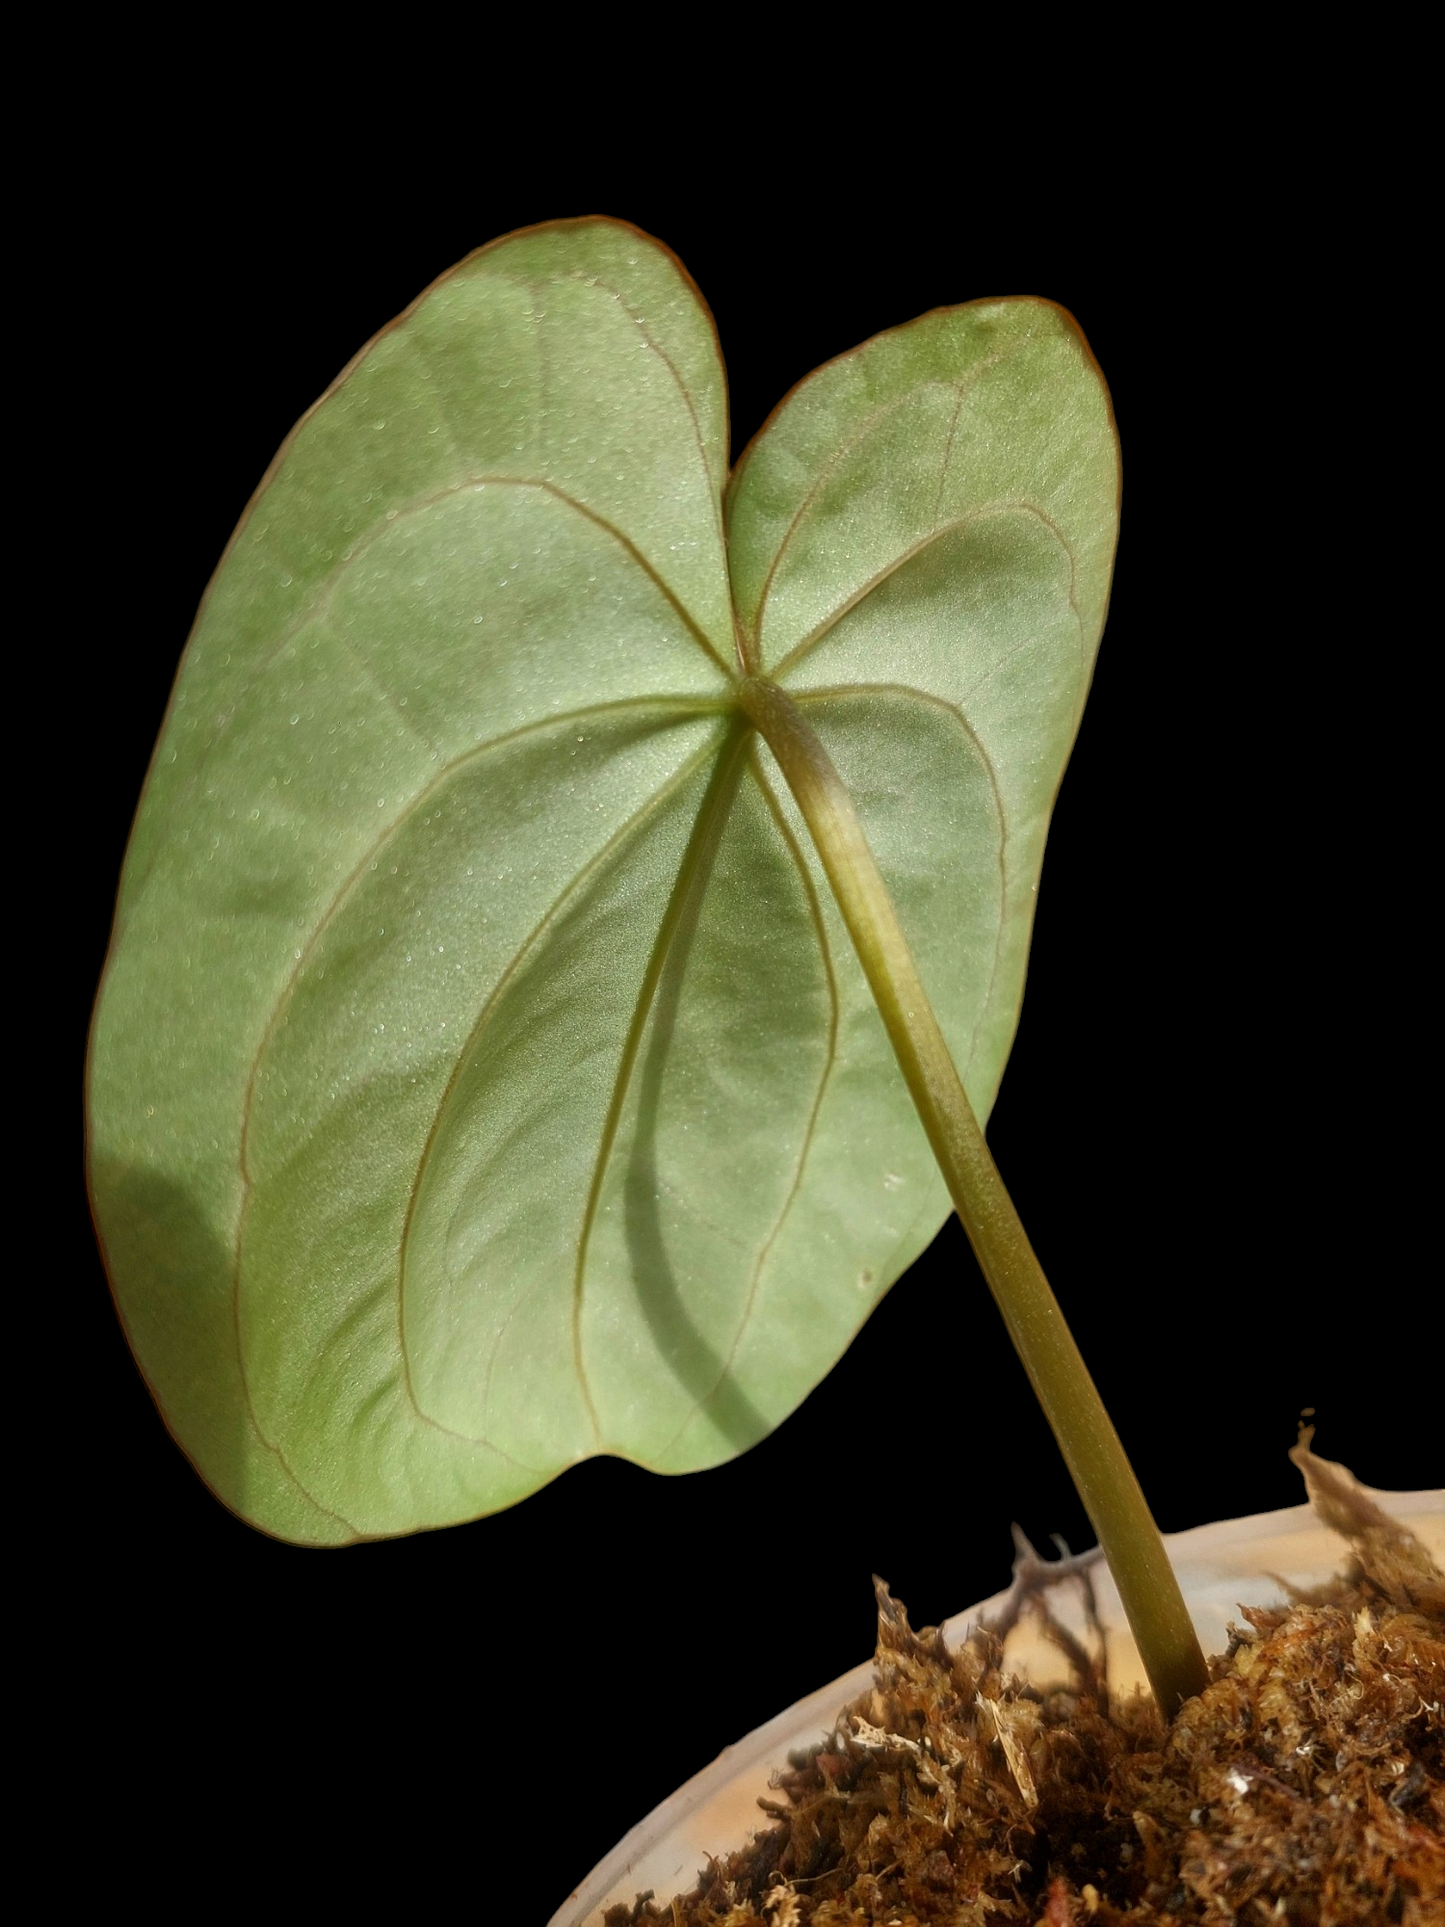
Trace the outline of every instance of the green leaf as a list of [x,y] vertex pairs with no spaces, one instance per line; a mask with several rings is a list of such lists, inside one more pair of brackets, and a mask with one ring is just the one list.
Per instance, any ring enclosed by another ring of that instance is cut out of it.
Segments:
[[727,483],[724,375],[709,315],[675,260],[632,228],[599,220],[532,229],[486,247],[440,281],[354,361],[278,454],[213,580],[183,662],[130,846],[91,1050],[90,1170],[97,1222],[127,1335],[173,1434],[220,1498],[270,1533],[318,1544],[448,1523],[509,1505],[587,1454],[610,1451],[670,1472],[721,1462],[765,1436],[829,1369],[884,1291],[937,1232],[949,1202],[790,793],[732,697],[744,668],[775,676],[799,699],[850,787],[976,1111],[987,1117],[1016,1025],[1048,814],[1077,725],[1103,620],[1116,523],[1117,453],[1103,382],[1070,318],[1042,301],[989,302],[935,312],[828,365],[793,391]]

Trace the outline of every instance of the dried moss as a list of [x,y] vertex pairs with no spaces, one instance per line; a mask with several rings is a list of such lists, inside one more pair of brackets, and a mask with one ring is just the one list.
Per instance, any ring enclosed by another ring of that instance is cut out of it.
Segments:
[[876,1688],[851,1706],[823,1746],[793,1760],[764,1805],[775,1823],[745,1851],[712,1865],[695,1892],[661,1908],[647,1898],[606,1912],[607,1927],[1036,1927],[1163,1927],[1163,1923],[1286,1921],[1301,1927],[1438,1927],[1445,1919],[1445,1586],[1422,1546],[1372,1507],[1343,1471],[1316,1459],[1299,1447],[1318,1510],[1351,1538],[1356,1566],[1345,1580],[1280,1608],[1247,1610],[1226,1654],[1211,1662],[1211,1685],[1166,1727],[1143,1697],[1113,1704],[1092,1660],[1053,1620],[1035,1582],[1018,1591],[1057,1633],[1075,1676],[1072,1687],[1040,1694],[1006,1674],[999,1622],[976,1629],[960,1649],[949,1652],[936,1630],[911,1630],[904,1610],[880,1582]]

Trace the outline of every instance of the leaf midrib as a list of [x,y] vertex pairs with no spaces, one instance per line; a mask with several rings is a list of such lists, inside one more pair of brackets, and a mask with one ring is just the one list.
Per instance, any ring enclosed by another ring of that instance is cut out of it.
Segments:
[[638,992],[618,1063],[578,1235],[574,1264],[571,1326],[574,1366],[595,1443],[601,1445],[601,1429],[585,1363],[582,1329],[587,1254],[605,1177],[647,1022],[676,934],[698,888],[704,889],[734,802],[750,731],[739,712],[728,737],[717,749],[717,766],[690,833]]
[[[418,1415],[449,1434],[503,1450],[484,1437],[456,1432],[425,1412],[414,1392],[404,1318],[404,1278],[416,1206],[451,1097],[465,1065],[505,990],[527,957],[573,899],[578,897],[624,844],[713,757],[720,754],[721,746],[714,741],[702,747],[645,799],[561,889],[504,965],[460,1048],[439,1099],[410,1190],[398,1253],[397,1278],[398,1328],[407,1394]],[[535,1283],[518,1298],[497,1330],[488,1358],[479,1407],[484,1414],[490,1401],[490,1385],[498,1351],[508,1326],[539,1286]]]

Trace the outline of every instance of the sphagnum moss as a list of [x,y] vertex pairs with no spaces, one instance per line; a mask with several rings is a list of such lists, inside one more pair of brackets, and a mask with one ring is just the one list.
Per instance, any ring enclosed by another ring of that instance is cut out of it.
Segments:
[[606,1927],[1067,1927],[1172,1927],[1172,1923],[1282,1920],[1317,1927],[1429,1927],[1445,1918],[1445,1580],[1417,1539],[1376,1510],[1342,1470],[1312,1456],[1306,1444],[1296,1450],[1318,1512],[1351,1540],[1354,1570],[1339,1581],[1277,1607],[1244,1609],[1226,1652],[1210,1662],[1210,1685],[1166,1724],[1147,1696],[1111,1700],[1098,1666],[1050,1615],[1045,1592],[1032,1587],[1023,1608],[1041,1613],[1073,1675],[1067,1686],[1040,1691],[1010,1676],[997,1615],[951,1652],[935,1630],[916,1631],[880,1581],[875,1689],[849,1707],[824,1745],[796,1759],[765,1805],[774,1822],[748,1849],[714,1863],[692,1894],[661,1907],[648,1898],[607,1910]]

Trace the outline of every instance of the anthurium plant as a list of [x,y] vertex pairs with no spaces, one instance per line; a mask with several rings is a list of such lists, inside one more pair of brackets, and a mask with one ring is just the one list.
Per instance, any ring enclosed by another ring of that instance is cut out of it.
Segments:
[[827,364],[789,393],[729,474],[725,371],[708,308],[675,257],[628,225],[596,219],[524,229],[469,256],[357,356],[278,452],[214,576],[182,664],[132,836],[90,1051],[89,1160],[94,1213],[123,1326],[169,1428],[216,1496],[267,1534],[319,1547],[443,1526],[511,1506],[582,1458],[608,1452],[669,1473],[714,1466],[762,1440],[831,1368],[882,1295],[957,1210],[1110,1560],[1159,1700],[1168,1709],[1204,1684],[1203,1662],[1143,1498],[989,1154],[983,1133],[1016,1028],[1048,817],[1079,722],[1104,621],[1117,528],[1119,457],[1105,382],[1075,321],[1044,300],[992,300],[933,311]]

